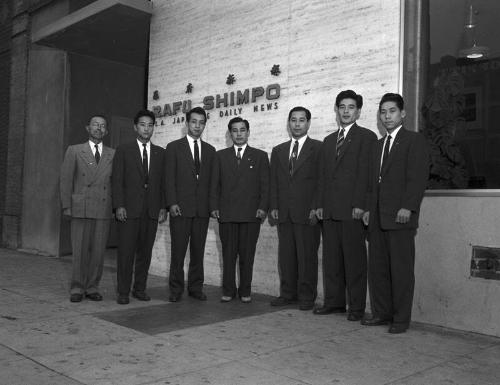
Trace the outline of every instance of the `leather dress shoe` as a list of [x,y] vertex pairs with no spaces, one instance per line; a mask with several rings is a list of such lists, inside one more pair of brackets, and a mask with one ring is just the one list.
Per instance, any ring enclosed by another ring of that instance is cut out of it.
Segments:
[[85,297],[91,300],[92,301],[101,301],[103,300],[103,296],[99,293],[97,292],[93,292],[95,293],[87,293],[86,292]]
[[188,295],[193,298],[202,301],[206,301],[207,299],[207,297],[205,293],[201,292],[189,292]]
[[80,293],[74,293],[70,295],[70,302],[75,302],[73,303],[80,302],[81,302],[83,298],[83,295]]
[[388,332],[392,334],[398,334],[405,333],[407,330],[408,328],[409,327],[403,324],[398,324],[394,323],[389,327]]
[[372,318],[363,318],[361,321],[361,325],[369,326],[373,326],[388,325],[391,321],[390,319],[386,319],[378,317],[374,317]]
[[347,320],[350,321],[359,321],[363,319],[364,315],[364,313],[352,312],[350,312],[347,317]]
[[233,298],[229,296],[222,296],[220,300],[220,302],[225,303],[230,302]]
[[304,303],[300,303],[298,308],[302,311],[308,311],[313,309],[314,307],[314,303],[302,302]]
[[240,299],[242,303],[250,303],[252,300],[250,296],[242,296]]
[[142,291],[133,291],[132,294],[132,296],[140,301],[150,301],[151,299],[151,298],[146,292]]
[[293,304],[297,302],[296,300],[288,299],[280,296],[271,300],[270,303],[271,306],[277,306],[275,307],[281,306],[285,306]]
[[324,307],[314,309],[313,313],[317,315],[337,314],[343,313],[347,312],[346,311],[345,307],[338,307],[326,306],[322,306]]
[[179,302],[181,299],[181,294],[175,294],[171,293],[169,296],[169,302]]
[[129,304],[129,297],[125,295],[119,295],[117,299],[117,303],[123,305]]

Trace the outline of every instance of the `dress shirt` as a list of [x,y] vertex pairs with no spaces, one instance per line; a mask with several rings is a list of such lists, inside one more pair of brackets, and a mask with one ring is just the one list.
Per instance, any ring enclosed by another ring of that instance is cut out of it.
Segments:
[[[95,143],[89,140],[89,143],[92,153],[94,156],[95,158]],[[99,144],[97,144],[100,156],[102,156],[103,144],[101,141]]]
[[380,169],[382,166],[383,156],[385,145],[386,144],[388,135],[392,136],[391,137],[391,141],[389,147],[389,155],[396,137],[399,131],[402,127],[402,124],[395,129],[394,129],[390,135],[388,132],[384,138],[384,142],[382,148],[382,152],[380,160]]
[[345,127],[340,126],[342,127],[340,127],[338,132],[340,133],[340,131],[343,127],[344,131],[344,141],[347,136],[350,129],[354,124],[355,123],[352,123],[348,125]]
[[300,152],[308,136],[306,135],[305,135],[298,139],[296,139],[292,137],[290,145],[289,154],[289,160],[292,154],[294,145],[296,140],[298,141],[298,146],[297,159],[298,159]]
[[201,138],[196,139],[192,138],[189,134],[187,135],[186,135],[193,159],[194,161],[194,141],[197,140],[199,150],[200,164],[201,162],[201,141],[202,143]]
[[[148,170],[150,170],[150,165],[151,147],[151,143],[149,140],[146,145],[147,154],[148,164]],[[137,139],[137,141],[139,148],[141,156],[141,163],[142,161],[142,157],[144,146],[143,148],[143,143]]]
[[243,157],[243,155],[247,146],[247,143],[243,144],[245,145],[240,146],[234,145],[235,155],[236,156],[237,156],[238,150],[238,148],[241,148],[240,154],[242,159]]

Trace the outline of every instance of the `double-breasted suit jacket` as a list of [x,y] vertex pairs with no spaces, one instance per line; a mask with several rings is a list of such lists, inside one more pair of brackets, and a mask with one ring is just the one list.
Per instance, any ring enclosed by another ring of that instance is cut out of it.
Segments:
[[345,309],[347,301],[349,306],[349,312],[359,317],[363,314],[366,305],[367,277],[367,260],[364,227],[360,219],[353,220],[353,208],[367,210],[366,198],[369,180],[369,164],[372,147],[376,141],[376,136],[373,132],[354,123],[347,132],[344,140],[337,155],[337,141],[340,130],[327,136],[323,143],[321,154],[321,173],[318,190],[320,206],[323,210],[323,259],[325,306]]
[[198,140],[200,151],[200,170],[197,176],[194,158],[189,145],[188,138],[184,137],[167,144],[165,157],[166,189],[166,199],[167,207],[178,205],[182,214],[175,217],[170,214],[171,255],[169,277],[169,284],[171,296],[179,297],[184,289],[184,261],[188,245],[190,245],[190,258],[188,274],[188,293],[200,298],[204,280],[204,268],[203,264],[206,239],[209,221],[209,189],[213,160],[215,156],[215,148],[204,141]]
[[60,190],[62,206],[63,209],[71,208],[72,217],[109,219],[112,215],[111,184],[112,163],[115,150],[105,146],[103,146],[101,157],[99,163],[97,163],[90,147],[89,142],[85,143],[69,146],[66,152],[64,160],[61,168],[60,183]]
[[210,189],[210,211],[219,210],[220,217],[218,222],[260,222],[260,218],[256,218],[256,211],[259,209],[267,211],[269,202],[269,162],[267,152],[247,146],[239,166],[237,162],[234,147],[230,147],[217,152],[213,163],[212,183]]

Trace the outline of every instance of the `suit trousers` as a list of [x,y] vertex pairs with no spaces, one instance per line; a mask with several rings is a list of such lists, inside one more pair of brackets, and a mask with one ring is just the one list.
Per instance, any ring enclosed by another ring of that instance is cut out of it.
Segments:
[[298,224],[287,221],[279,224],[278,229],[279,246],[278,251],[278,264],[280,276],[280,296],[287,299],[292,300],[298,299],[302,303],[313,304],[317,295],[318,265],[318,251],[320,240],[320,228],[319,224],[312,225],[306,224]]
[[371,304],[373,315],[384,319],[392,319],[394,323],[409,326],[411,315],[415,281],[414,274],[415,247],[414,240],[416,231],[412,229],[392,230],[383,230],[376,224],[369,236],[369,259],[368,270]]
[[[324,290],[325,294],[324,305],[334,307],[346,307],[346,301],[349,307],[349,312],[360,313],[364,312],[366,304],[367,282],[367,256],[365,230],[361,220],[339,220],[325,219],[323,223],[323,260]],[[347,302],[346,299],[346,288],[347,290]]]
[[[251,292],[251,286],[256,245],[260,231],[260,222],[246,222],[242,223],[227,222],[219,224],[220,239],[222,244],[223,266],[223,296],[235,297],[238,292],[239,297],[250,296]],[[236,260],[239,259],[239,290],[236,289]]]
[[117,279],[118,295],[128,296],[131,288],[132,276],[134,273],[134,283],[133,290],[138,292],[145,291],[147,282],[147,278],[152,256],[152,250],[156,236],[158,221],[157,219],[151,219],[147,213],[144,209],[140,218],[127,219],[125,222],[118,222],[118,236]]
[[189,293],[201,293],[203,288],[204,276],[204,267],[203,263],[209,218],[195,217],[186,217],[180,216],[174,217],[170,216],[171,254],[169,281],[170,293],[178,295],[184,291],[184,262],[187,249],[189,242],[190,250],[190,257],[188,273],[188,283],[187,288]]
[[109,233],[110,219],[71,218],[71,238],[73,258],[72,269],[71,294],[96,293],[103,273],[103,268],[104,254]]

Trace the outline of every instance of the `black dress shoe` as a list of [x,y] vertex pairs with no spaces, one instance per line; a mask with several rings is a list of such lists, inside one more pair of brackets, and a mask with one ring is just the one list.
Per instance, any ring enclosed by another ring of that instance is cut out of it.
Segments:
[[293,304],[297,302],[296,300],[289,299],[279,296],[270,301],[270,305],[278,307],[279,306],[285,306]]
[[189,292],[188,295],[193,298],[202,301],[206,301],[207,299],[207,297],[205,293],[201,292]]
[[181,299],[181,294],[170,294],[169,298],[169,302],[179,302]]
[[132,296],[140,301],[150,301],[151,299],[151,298],[146,292],[142,291],[133,291],[132,294]]
[[348,314],[347,319],[349,321],[359,321],[363,319],[364,315],[364,313],[362,313],[352,312]]
[[389,327],[388,332],[392,334],[398,334],[405,333],[407,330],[408,328],[409,327],[403,324],[398,324],[394,323]]
[[119,295],[117,299],[117,303],[123,305],[129,304],[129,297],[125,295]]
[[317,315],[324,315],[336,313],[335,314],[345,313],[346,311],[345,307],[338,307],[326,306],[322,306],[324,307],[314,309],[313,313]]
[[373,326],[388,325],[391,321],[390,319],[386,319],[378,317],[374,317],[372,318],[363,318],[361,321],[361,325],[369,326]]
[[100,293],[96,292],[94,293],[87,293],[86,292],[85,297],[91,300],[92,301],[102,301],[103,299],[103,297]]
[[80,293],[74,293],[70,295],[70,302],[75,302],[73,303],[80,302],[81,302],[83,298],[83,295]]

